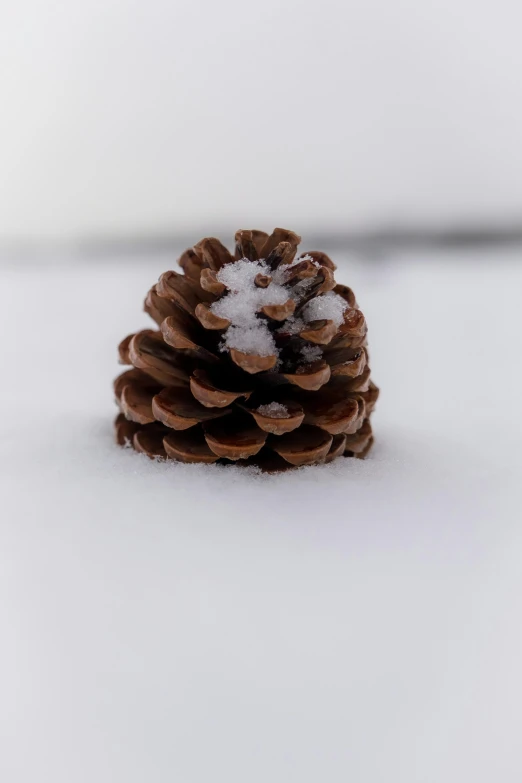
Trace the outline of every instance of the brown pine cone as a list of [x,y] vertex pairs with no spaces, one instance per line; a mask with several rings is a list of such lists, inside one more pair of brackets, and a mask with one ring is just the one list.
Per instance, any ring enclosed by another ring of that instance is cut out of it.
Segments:
[[370,380],[366,335],[368,328],[351,289],[334,281],[335,266],[325,253],[315,251],[296,257],[300,236],[278,227],[270,236],[258,230],[238,230],[234,256],[216,238],[205,238],[178,259],[184,273],[165,272],[147,294],[144,307],[160,329],[142,331],[125,338],[119,346],[120,363],[133,366],[117,378],[113,386],[121,412],[116,421],[116,440],[152,457],[167,457],[184,462],[238,461],[270,470],[328,462],[341,455],[364,458],[374,442],[369,418],[378,396],[378,389]]

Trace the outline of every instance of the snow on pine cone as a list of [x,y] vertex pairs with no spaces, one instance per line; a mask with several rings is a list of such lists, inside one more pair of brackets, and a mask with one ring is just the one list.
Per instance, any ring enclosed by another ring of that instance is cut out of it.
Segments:
[[119,346],[120,362],[133,367],[119,376],[113,385],[121,413],[116,420],[116,440],[152,457],[167,457],[184,462],[238,461],[271,470],[328,462],[341,455],[365,457],[373,442],[369,417],[379,393],[371,381],[366,338],[367,326],[351,289],[334,281],[335,266],[325,253],[315,251],[297,256],[300,237],[290,231],[278,228],[271,235],[255,230],[238,230],[234,256],[216,238],[205,238],[178,259],[184,273],[166,271],[146,296],[145,308],[160,330],[144,330],[125,338]]

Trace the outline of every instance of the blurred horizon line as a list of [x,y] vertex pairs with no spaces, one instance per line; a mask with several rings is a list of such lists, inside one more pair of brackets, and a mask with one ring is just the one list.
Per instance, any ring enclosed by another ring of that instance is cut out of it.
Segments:
[[[368,256],[380,256],[383,252],[425,248],[473,248],[522,244],[522,221],[502,226],[495,224],[466,224],[435,227],[423,226],[417,227],[402,225],[353,230],[338,228],[315,229],[303,234],[303,243],[310,249],[334,250],[341,247]],[[72,258],[141,255],[147,252],[164,252],[191,247],[204,236],[218,236],[227,246],[232,243],[225,240],[233,235],[228,226],[214,226],[209,230],[185,230],[178,232],[156,232],[122,235],[102,235],[64,240],[43,239],[37,240],[0,241],[0,260],[28,260],[45,257]]]

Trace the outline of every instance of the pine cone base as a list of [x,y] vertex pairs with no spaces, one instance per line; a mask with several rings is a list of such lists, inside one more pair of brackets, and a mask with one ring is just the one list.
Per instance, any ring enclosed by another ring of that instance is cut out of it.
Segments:
[[363,459],[373,444],[370,416],[380,393],[370,378],[366,322],[351,289],[334,281],[335,264],[322,252],[316,251],[296,256],[300,237],[282,228],[269,235],[260,231],[237,231],[234,255],[215,238],[204,239],[178,259],[184,273],[165,272],[147,294],[144,308],[160,328],[140,331],[125,338],[119,345],[120,363],[131,366],[113,382],[116,401],[121,411],[114,424],[118,444],[129,445],[152,458],[171,459],[186,463],[233,463],[272,472],[328,462],[344,455]]

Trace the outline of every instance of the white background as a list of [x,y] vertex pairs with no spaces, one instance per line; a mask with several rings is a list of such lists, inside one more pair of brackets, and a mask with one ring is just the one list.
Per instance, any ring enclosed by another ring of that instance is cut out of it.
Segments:
[[287,225],[299,231],[333,227],[340,231],[394,224],[508,223],[522,217],[522,87],[521,6],[519,0],[268,0],[260,2],[198,0],[47,0],[3,1],[0,5],[0,244],[194,231],[195,238],[218,227],[232,231],[241,225]]
[[[213,467],[157,464],[113,445],[111,429],[115,347],[123,336],[149,323],[141,310],[144,294],[176,256],[70,258],[60,245],[86,239],[218,234],[229,243],[237,227],[285,225],[301,233],[338,232],[394,226],[505,225],[522,217],[522,13],[519,1],[494,0],[267,0],[263,2],[135,0],[0,1],[0,783],[521,783],[522,635],[520,622],[522,481],[520,395],[522,342],[520,249],[389,255],[367,264],[335,252],[339,281],[353,286],[369,324],[373,374],[382,391],[374,419],[376,445],[371,457],[269,478]],[[37,253],[9,255],[19,245],[34,245]]]

